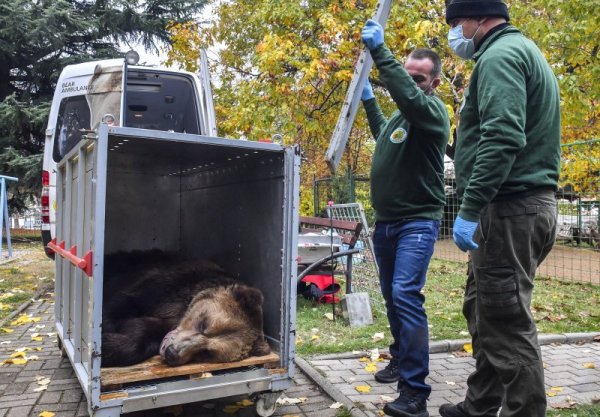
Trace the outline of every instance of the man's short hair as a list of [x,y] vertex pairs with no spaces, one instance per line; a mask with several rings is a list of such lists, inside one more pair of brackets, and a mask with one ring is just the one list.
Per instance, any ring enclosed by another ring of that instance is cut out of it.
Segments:
[[438,54],[432,50],[427,48],[420,48],[413,51],[409,54],[409,57],[415,59],[428,59],[433,62],[433,67],[431,73],[433,78],[439,77],[441,74],[441,67],[442,65],[441,60]]

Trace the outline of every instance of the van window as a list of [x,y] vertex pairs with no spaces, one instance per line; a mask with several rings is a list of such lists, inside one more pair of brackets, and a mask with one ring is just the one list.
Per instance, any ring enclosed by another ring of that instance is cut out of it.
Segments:
[[54,162],[58,162],[81,140],[84,130],[90,130],[90,110],[84,95],[65,97],[61,102],[59,108],[54,140],[53,155]]
[[162,73],[140,70],[130,70],[128,73],[125,118],[124,125],[130,127],[195,134],[200,133],[199,121],[197,116],[198,108],[195,97],[194,86],[189,76],[170,73]]

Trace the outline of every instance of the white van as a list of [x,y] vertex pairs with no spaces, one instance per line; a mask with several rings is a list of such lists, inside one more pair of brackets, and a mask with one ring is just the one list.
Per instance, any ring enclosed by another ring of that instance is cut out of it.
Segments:
[[[56,204],[56,164],[90,131],[97,129],[101,120],[112,125],[182,133],[216,136],[217,132],[205,52],[201,53],[201,70],[199,76],[188,72],[162,68],[136,66],[137,59],[118,59],[88,62],[65,67],[59,78],[53,99],[46,131],[43,162],[41,203],[42,209],[42,237],[47,256],[54,257],[53,252],[48,250],[47,245],[55,236]],[[138,55],[128,53],[128,57]],[[127,74],[126,80],[122,74]]]

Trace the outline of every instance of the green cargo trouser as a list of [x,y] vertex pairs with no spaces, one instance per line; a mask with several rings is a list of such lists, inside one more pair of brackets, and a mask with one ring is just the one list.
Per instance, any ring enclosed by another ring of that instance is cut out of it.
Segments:
[[495,417],[500,406],[502,406],[501,417],[545,417],[546,405],[543,366],[536,328],[530,309],[536,269],[550,251],[555,241],[557,211],[554,193],[548,189],[529,196],[503,201],[492,202],[482,210],[479,226],[474,237],[480,248],[472,251],[465,294],[463,310],[472,337],[473,353],[476,360],[476,369],[468,378],[468,388],[463,407],[468,415],[474,417]]

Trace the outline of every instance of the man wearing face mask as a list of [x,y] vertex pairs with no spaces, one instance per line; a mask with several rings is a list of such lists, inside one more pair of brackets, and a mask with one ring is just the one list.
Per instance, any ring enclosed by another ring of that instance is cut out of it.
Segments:
[[471,335],[476,367],[467,382],[468,388],[465,400],[457,405],[445,404],[439,408],[442,417],[494,417],[501,406],[500,417],[545,417],[546,403],[542,357],[530,307],[536,269],[552,248],[555,237],[557,209],[555,195],[559,173],[560,155],[560,117],[558,84],[552,70],[535,44],[510,25],[507,6],[499,0],[453,0],[446,4],[446,20],[451,26],[448,39],[451,48],[462,58],[476,60],[460,112],[455,159],[456,178],[460,207],[454,227],[454,240],[461,250],[471,252],[463,308]]
[[376,140],[371,171],[371,198],[376,221],[373,239],[376,259],[379,267],[381,291],[384,297],[393,340],[390,350],[392,358],[387,367],[375,373],[375,380],[384,383],[398,382],[399,398],[385,405],[384,410],[387,415],[406,417],[428,417],[426,402],[432,388],[424,381],[429,371],[428,325],[421,292],[426,280],[426,274],[439,228],[445,202],[443,177],[444,167],[443,158],[450,131],[449,117],[444,103],[432,93],[440,83],[441,61],[436,53],[428,49],[417,49],[409,55],[404,66],[396,60],[384,42],[383,28],[376,22],[369,19],[362,32],[362,41],[368,48],[379,71],[380,79],[398,108],[388,120],[383,114],[374,96],[371,85],[367,79],[361,96],[372,134]]

